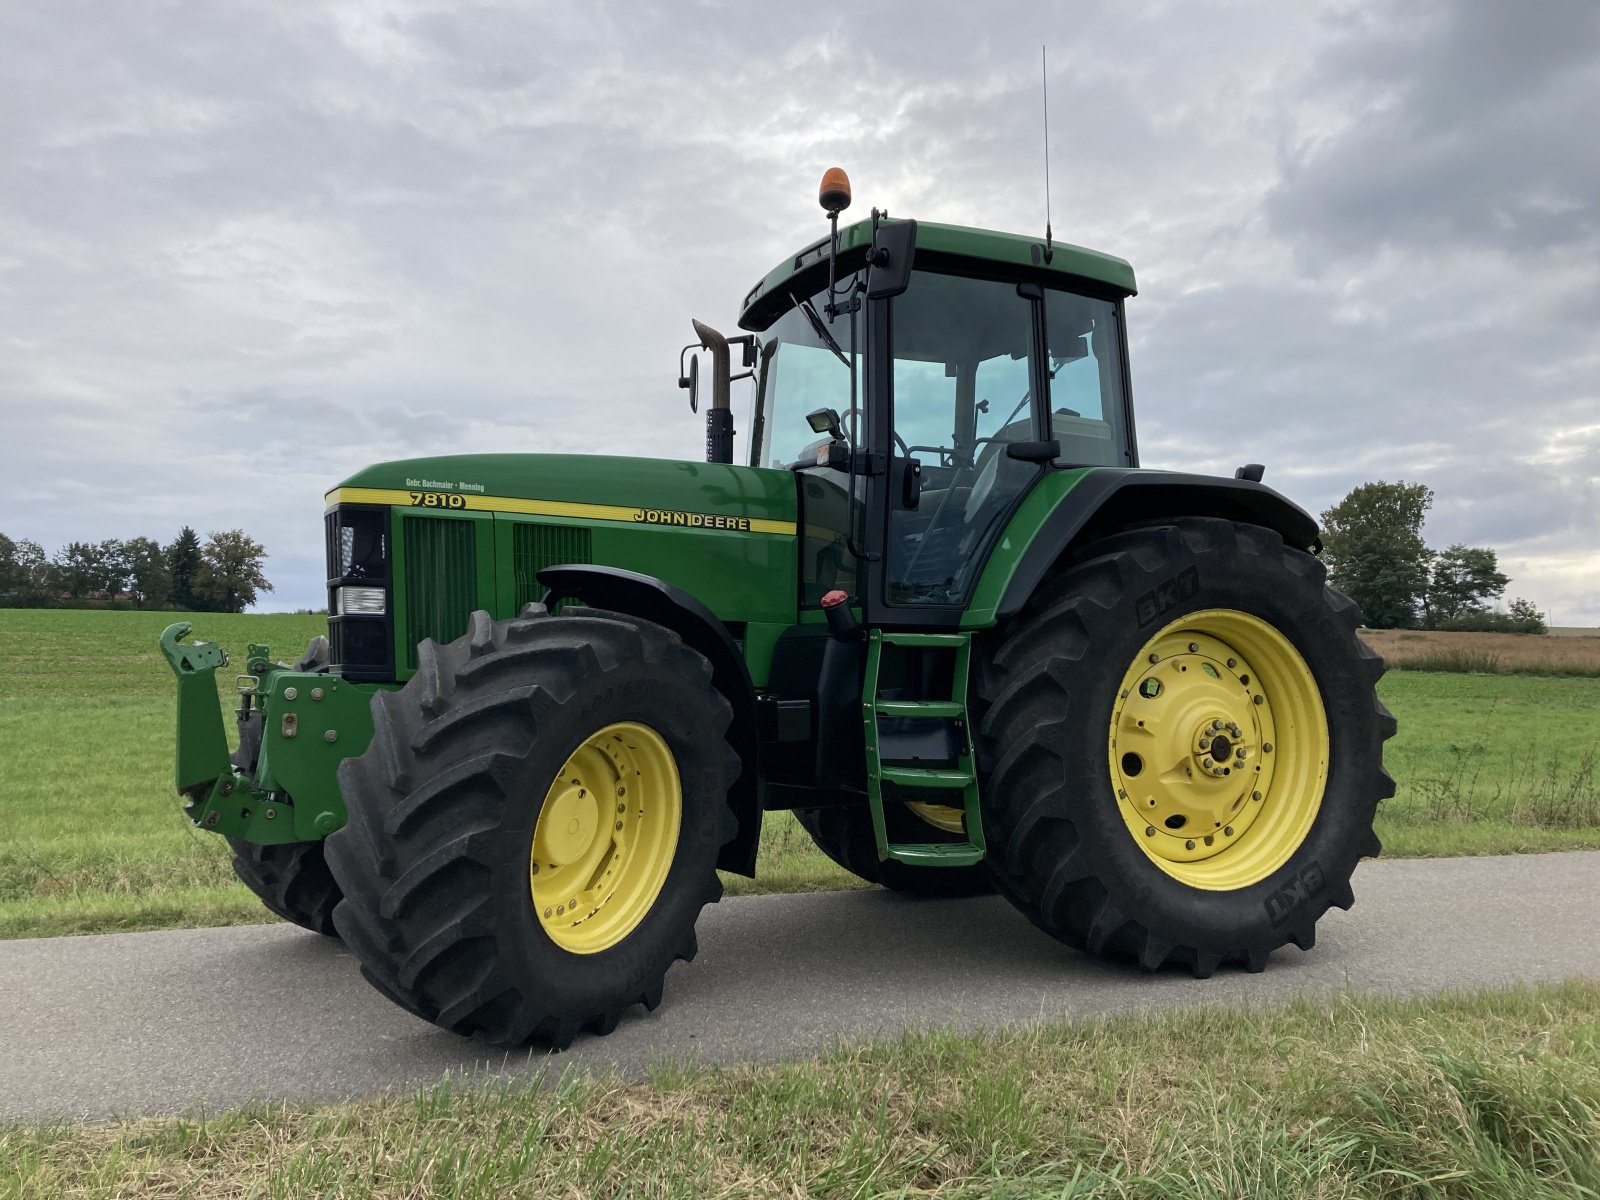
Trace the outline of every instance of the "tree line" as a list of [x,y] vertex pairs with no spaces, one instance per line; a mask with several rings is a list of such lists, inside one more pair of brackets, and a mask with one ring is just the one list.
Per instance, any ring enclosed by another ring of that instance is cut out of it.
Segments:
[[1357,486],[1339,503],[1322,514],[1323,559],[1328,565],[1330,582],[1357,602],[1369,627],[1543,633],[1547,631],[1545,616],[1527,599],[1513,599],[1504,612],[1492,607],[1501,599],[1510,581],[1499,569],[1495,550],[1455,543],[1442,550],[1430,549],[1422,538],[1422,526],[1435,494],[1424,484],[1377,482]]
[[30,539],[15,540],[0,532],[0,607],[125,607],[241,613],[261,592],[273,590],[261,567],[267,555],[263,546],[238,529],[210,533],[203,544],[193,528],[185,526],[171,543],[164,545],[148,537],[69,543],[49,557],[39,543]]

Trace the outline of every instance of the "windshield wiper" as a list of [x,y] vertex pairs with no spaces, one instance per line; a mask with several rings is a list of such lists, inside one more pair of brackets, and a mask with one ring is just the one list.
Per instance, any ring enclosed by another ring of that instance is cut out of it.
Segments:
[[802,312],[815,333],[847,368],[851,365],[843,350],[828,329],[809,299],[798,299],[791,292],[791,299]]

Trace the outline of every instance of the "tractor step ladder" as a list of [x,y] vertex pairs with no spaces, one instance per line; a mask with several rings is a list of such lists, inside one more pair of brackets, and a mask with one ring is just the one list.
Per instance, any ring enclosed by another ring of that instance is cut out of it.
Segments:
[[[869,804],[879,858],[926,866],[967,866],[982,861],[986,851],[979,809],[979,796],[965,700],[968,688],[971,649],[970,634],[893,633],[869,630],[862,703],[866,751]],[[883,646],[944,650],[954,655],[951,699],[885,700],[877,696]],[[881,764],[878,721],[882,717],[936,719],[953,722],[960,750],[954,767],[928,768]],[[884,815],[883,786],[886,782],[920,794],[908,798],[963,810],[966,841],[918,843],[890,843]]]

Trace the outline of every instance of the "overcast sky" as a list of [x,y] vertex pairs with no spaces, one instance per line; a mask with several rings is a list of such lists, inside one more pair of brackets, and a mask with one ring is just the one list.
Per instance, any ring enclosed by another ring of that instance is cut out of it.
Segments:
[[1230,474],[1244,460],[1315,514],[1368,479],[1423,481],[1437,493],[1427,539],[1496,547],[1513,586],[1563,624],[1600,624],[1600,7],[1590,0],[1294,4],[734,4],[92,3],[52,0],[0,10],[0,531],[45,543],[243,527],[268,546],[269,609],[322,605],[321,494],[364,463],[412,454],[512,450],[699,456],[704,434],[674,382],[691,315],[731,329],[745,290],[778,260],[825,231],[815,186],[829,164],[850,171],[857,208],[1032,233],[1044,227],[1039,45],[1048,42],[1055,236],[1129,258],[1141,283],[1128,312],[1144,465]]

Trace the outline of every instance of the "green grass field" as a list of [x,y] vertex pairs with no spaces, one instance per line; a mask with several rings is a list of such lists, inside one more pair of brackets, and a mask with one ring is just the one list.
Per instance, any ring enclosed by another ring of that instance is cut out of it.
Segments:
[[404,1097],[322,1108],[259,1106],[224,1114],[80,1126],[0,1128],[0,1198],[93,1196],[346,1198],[651,1197],[1045,1197],[1195,1200],[1418,1197],[1547,1200],[1600,1196],[1600,982],[1407,1001],[1349,997],[1275,1010],[1216,1008],[1156,1017],[1135,1016],[981,1036],[915,1032],[877,1045],[844,1047],[811,1062],[714,1070],[663,1066],[647,1084],[572,1077],[550,1086],[439,1086]]
[[[233,880],[224,842],[191,829],[171,790],[174,680],[155,646],[160,630],[177,617],[168,613],[0,610],[0,938],[258,921],[267,917],[253,896]],[[1600,741],[1600,683],[1593,679],[1404,673],[1385,678],[1381,692],[1401,722],[1387,758],[1401,788],[1380,814],[1379,830],[1389,853],[1415,856],[1600,847],[1600,790],[1595,757]],[[767,820],[757,881],[728,876],[729,892],[814,890],[860,885],[821,856],[788,814],[773,814]],[[248,641],[269,641],[277,657],[291,662],[325,625],[321,616],[196,614],[197,636],[222,643],[240,663]],[[231,671],[219,677],[219,702],[230,711],[235,703]]]

